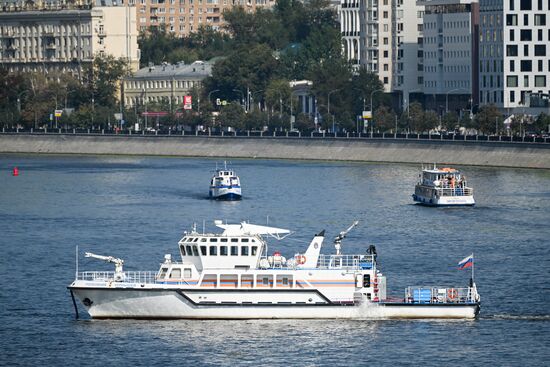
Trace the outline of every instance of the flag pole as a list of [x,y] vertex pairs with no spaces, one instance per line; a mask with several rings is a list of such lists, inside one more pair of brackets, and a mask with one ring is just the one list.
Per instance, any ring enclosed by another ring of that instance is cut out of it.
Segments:
[[474,282],[474,276],[475,260],[474,253],[472,253],[472,282]]

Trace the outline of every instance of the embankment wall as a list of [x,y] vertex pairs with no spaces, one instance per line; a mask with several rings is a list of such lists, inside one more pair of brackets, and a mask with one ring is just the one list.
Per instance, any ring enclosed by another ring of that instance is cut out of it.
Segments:
[[197,157],[255,158],[282,159],[329,160],[410,163],[428,163],[433,162],[460,165],[515,167],[550,169],[550,144],[497,142],[399,140],[385,139],[339,139],[247,137],[147,136],[86,135],[59,134],[49,135],[15,134],[0,135],[0,153],[90,154],[119,155],[151,155]]

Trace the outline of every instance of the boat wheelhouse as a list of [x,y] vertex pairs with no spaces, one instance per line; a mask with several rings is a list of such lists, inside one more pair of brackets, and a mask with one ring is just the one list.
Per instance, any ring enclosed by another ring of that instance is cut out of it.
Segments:
[[240,180],[233,170],[227,169],[227,165],[224,161],[224,169],[218,169],[217,167],[215,173],[210,182],[209,195],[210,199],[225,200],[239,200],[242,198]]
[[415,187],[415,192],[412,196],[414,201],[423,205],[434,206],[471,206],[476,204],[473,195],[473,189],[467,185],[466,177],[458,170],[454,168],[439,168],[435,165],[431,168],[422,168],[422,172],[419,176],[419,181]]
[[250,224],[245,222],[238,224],[225,224],[216,220],[215,225],[225,230],[221,234],[189,232],[178,242],[181,261],[172,261],[172,255],[166,255],[158,272],[123,272],[121,259],[90,254],[86,254],[115,264],[115,272],[77,272],[75,280],[69,287],[77,314],[76,296],[93,318],[184,318],[217,319],[295,318],[475,318],[479,311],[479,297],[475,284],[468,287],[419,287],[407,288],[402,299],[388,297],[386,291],[386,278],[378,267],[376,249],[371,244],[363,254],[346,255],[341,252],[342,240],[356,223],[334,239],[336,254],[322,255],[321,251],[325,236],[324,230],[315,235],[306,251],[286,258],[278,251],[268,254],[267,237],[283,238],[291,233],[284,229]]

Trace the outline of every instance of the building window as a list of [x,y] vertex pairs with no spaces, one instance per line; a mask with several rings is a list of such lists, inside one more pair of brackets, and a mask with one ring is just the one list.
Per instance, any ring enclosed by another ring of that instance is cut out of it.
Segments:
[[546,24],[546,15],[544,14],[535,14],[535,26],[545,26]]
[[529,29],[522,29],[520,32],[520,40],[523,41],[531,41],[532,39],[532,31]]
[[520,0],[520,10],[532,10],[532,0]]
[[534,48],[534,55],[537,56],[546,56],[546,45],[542,44],[543,45],[535,45]]
[[518,46],[516,45],[507,45],[506,48],[506,55],[509,56],[518,56]]
[[532,61],[530,60],[522,60],[520,66],[522,72],[531,72],[532,70]]
[[517,87],[518,85],[518,77],[514,75],[510,75],[512,76],[507,76],[507,87]]
[[546,76],[544,75],[539,75],[535,76],[535,87],[546,87]]

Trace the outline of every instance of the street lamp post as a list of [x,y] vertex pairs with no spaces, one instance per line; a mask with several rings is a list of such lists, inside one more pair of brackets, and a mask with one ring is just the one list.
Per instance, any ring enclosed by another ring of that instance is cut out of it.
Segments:
[[372,91],[370,95],[370,97],[371,121],[370,126],[371,124],[371,136],[372,138],[373,130],[373,122],[374,118],[373,105],[373,95],[378,92],[382,92],[385,90],[383,89],[377,89],[373,91]]
[[243,108],[246,112],[246,108],[244,102],[244,94],[241,90],[235,89],[232,90],[241,94],[241,100],[243,104]]
[[[327,111],[329,115],[330,116],[331,116],[330,111],[330,95],[335,92],[341,90],[339,89],[335,89],[328,92],[327,101]],[[335,131],[334,120],[334,116],[333,119],[332,133],[336,132]]]

